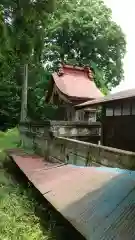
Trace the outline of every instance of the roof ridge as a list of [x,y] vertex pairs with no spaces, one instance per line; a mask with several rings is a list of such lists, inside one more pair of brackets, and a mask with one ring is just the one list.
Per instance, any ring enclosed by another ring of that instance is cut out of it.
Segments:
[[80,67],[71,65],[61,64],[60,63],[59,68],[57,72],[58,76],[63,76],[64,74],[64,69],[68,69],[81,71],[82,73],[82,71],[88,74],[88,78],[92,81],[93,81],[93,77],[92,70],[91,71],[90,67],[84,66],[86,67]]

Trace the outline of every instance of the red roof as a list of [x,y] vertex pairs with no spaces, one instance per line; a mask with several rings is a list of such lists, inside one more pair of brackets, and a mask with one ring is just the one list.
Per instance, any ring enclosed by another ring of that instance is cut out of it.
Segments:
[[63,65],[59,72],[58,73],[54,73],[53,76],[54,81],[58,89],[64,94],[70,97],[76,98],[87,99],[95,99],[103,96],[103,95],[97,87],[93,80],[91,71],[89,68],[85,68],[75,67],[67,65]]

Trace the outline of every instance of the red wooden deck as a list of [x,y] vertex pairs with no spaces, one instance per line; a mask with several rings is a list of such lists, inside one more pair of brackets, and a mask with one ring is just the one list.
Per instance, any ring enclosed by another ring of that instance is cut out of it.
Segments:
[[10,152],[9,154],[18,166],[24,173],[27,177],[41,193],[86,239],[97,240],[102,239],[108,240],[112,239],[121,240],[119,239],[127,240],[135,239],[135,226],[134,228],[135,220],[135,176],[134,172],[119,171],[115,171],[104,168],[88,167],[78,167],[57,163],[53,163],[47,162],[42,158],[17,152]]

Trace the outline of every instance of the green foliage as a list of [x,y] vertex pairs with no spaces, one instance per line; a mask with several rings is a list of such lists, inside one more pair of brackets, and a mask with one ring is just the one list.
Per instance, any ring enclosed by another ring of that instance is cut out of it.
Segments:
[[[37,1],[25,0],[21,0],[19,1],[15,0],[5,1],[5,0],[0,2],[3,9],[3,11],[5,15],[6,20],[10,22],[10,32],[11,42],[14,49],[16,55],[21,62],[26,62],[26,61],[30,62],[31,57],[32,57],[39,53],[40,50],[36,48],[43,46],[44,35],[45,29],[47,22],[49,12],[50,13],[54,10],[54,6],[55,0],[44,1],[42,0]],[[38,40],[38,45],[37,42],[37,38]]]
[[[50,77],[48,70],[57,68],[59,62],[63,61],[70,64],[82,66],[90,66],[94,73],[94,79],[97,85],[105,95],[113,87],[119,84],[123,77],[122,59],[125,53],[125,38],[120,27],[111,20],[111,11],[104,4],[102,0],[51,0],[47,1],[41,0],[1,0],[0,5],[0,32],[1,36],[0,41],[0,129],[4,122],[10,123],[15,126],[19,120],[20,116],[21,94],[24,64],[28,63],[29,70],[28,99],[28,117],[33,119],[42,119],[50,117],[53,118],[56,108],[52,106],[45,106],[44,102],[45,98],[45,92],[47,88]],[[45,64],[47,70],[45,71],[42,64]],[[51,12],[55,9],[54,13]]]
[[[44,88],[42,83],[41,85],[41,79],[43,74],[42,59],[42,52],[44,45],[44,40],[45,28],[47,24],[49,14],[54,10],[54,6],[55,0],[44,1],[42,0],[38,1],[24,0],[16,1],[18,0],[6,0],[0,2],[0,31],[1,35],[0,42],[0,69],[1,67],[0,76],[0,128],[3,122],[9,122],[14,125],[19,121],[20,115],[21,91],[23,80],[24,70],[24,66],[27,62],[29,65],[29,87],[28,92],[32,87],[34,94],[37,94],[37,82],[41,86],[42,84],[41,94],[38,98],[42,98],[42,91]],[[37,106],[33,106],[33,110],[34,112]],[[39,104],[41,104],[41,99]],[[46,84],[44,80],[44,84]]]
[[0,202],[0,214],[3,220],[0,223],[0,239],[16,239],[14,240],[22,239],[30,240],[47,239],[51,239],[50,236],[49,231],[48,233],[46,229],[46,233],[44,236],[42,229],[40,225],[40,219],[35,215],[34,210],[35,203],[34,199],[29,199],[28,196],[27,192],[17,184],[14,183],[10,175],[5,172],[7,171],[4,170],[0,170],[0,187],[1,185],[0,197],[1,201]]
[[13,128],[15,129],[10,129],[5,132],[1,132],[0,130],[0,149],[1,151],[9,148],[16,148],[18,143],[20,139],[19,133],[17,128]]
[[[38,67],[40,68],[33,70],[32,68],[31,71],[29,74],[29,84],[28,99],[31,99],[31,101],[28,101],[28,116],[30,119],[37,120],[42,120],[50,118],[48,117],[48,113],[49,114],[45,106],[45,95],[49,85],[49,81],[51,77],[52,76],[41,67]],[[48,105],[47,108],[49,107]]]
[[[111,10],[107,8],[104,4],[102,0],[73,0],[75,1],[68,0],[64,1],[58,0],[57,10],[52,17],[48,26],[48,30],[46,38],[45,61],[46,59],[52,61],[55,65],[59,61],[64,61],[64,62],[78,65],[83,66],[91,66],[94,72],[96,84],[101,88],[105,86],[108,90],[119,84],[119,82],[123,79],[123,75],[122,60],[124,56],[125,52],[125,37],[120,27],[116,23],[112,21],[111,16]],[[52,48],[52,51],[49,49]]]

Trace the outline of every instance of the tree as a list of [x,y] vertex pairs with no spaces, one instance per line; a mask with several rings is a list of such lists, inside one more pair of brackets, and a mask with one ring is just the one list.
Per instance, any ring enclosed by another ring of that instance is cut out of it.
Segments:
[[[22,87],[24,83],[25,96],[23,105],[27,111],[27,84],[28,86],[28,100],[31,99],[28,103],[28,116],[33,119],[44,119],[44,115],[47,110],[47,116],[53,118],[54,114],[50,106],[45,109],[44,102],[44,89],[47,87],[50,76],[45,71],[43,66],[44,62],[48,69],[55,68],[60,61],[81,66],[86,65],[93,68],[96,83],[105,94],[114,86],[118,84],[123,77],[122,61],[125,51],[125,38],[119,26],[111,20],[111,12],[104,4],[101,0],[57,0],[56,10],[53,14],[55,0],[1,0],[0,7],[0,34],[1,32],[0,44],[0,121],[11,122],[15,124],[19,121],[20,116],[21,96]],[[28,85],[23,71],[28,67]],[[26,116],[26,110],[24,115]]]
[[42,52],[44,45],[44,37],[45,29],[49,13],[53,12],[55,0],[9,0],[2,0],[1,3],[5,17],[5,21],[9,22],[10,28],[10,35],[12,46],[17,63],[16,66],[16,70],[15,74],[19,83],[21,83],[22,87],[22,93],[21,116],[21,121],[25,121],[27,114],[27,90],[28,82],[27,84],[28,78],[28,65],[33,64],[33,62],[37,65],[41,64],[41,58]]
[[50,19],[45,40],[45,44],[44,61],[52,62],[53,67],[60,61],[67,63],[83,66],[84,65],[90,66],[93,70],[97,86],[104,90],[106,92],[113,87],[118,85],[123,78],[123,66],[122,62],[125,52],[126,43],[125,41],[125,37],[120,27],[116,23],[112,21],[111,14],[111,10],[107,8],[102,0],[58,0],[57,10]]
[[13,52],[10,43],[8,32],[8,25],[5,21],[4,10],[2,6],[0,4],[0,31],[1,35],[0,40],[0,126],[2,126],[4,122],[9,122],[9,119],[11,123],[16,120],[17,120],[18,116],[17,117],[18,107],[18,102],[19,98],[18,93],[18,89],[16,85],[15,81],[13,81],[14,69],[15,61]]

